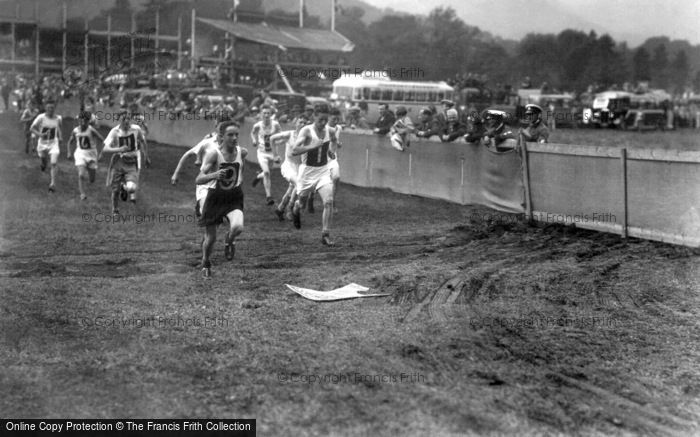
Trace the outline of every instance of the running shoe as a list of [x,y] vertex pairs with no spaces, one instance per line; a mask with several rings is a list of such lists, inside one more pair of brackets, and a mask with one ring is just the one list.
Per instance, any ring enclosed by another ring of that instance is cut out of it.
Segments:
[[233,242],[225,244],[224,253],[227,260],[231,261],[234,259],[235,253],[235,244],[236,243]]
[[301,228],[301,221],[300,212],[297,208],[296,211],[293,207],[292,212],[293,222],[294,226],[297,230]]
[[284,211],[278,210],[280,209],[275,209],[275,213],[277,216],[280,222],[284,221],[285,219],[284,215]]
[[123,183],[120,186],[120,190],[119,194],[120,198],[123,202],[126,202],[128,199],[128,193]]
[[49,185],[48,190],[51,193],[55,192],[55,186],[53,185]]
[[329,235],[327,234],[323,234],[322,237],[321,241],[323,245],[330,246],[334,246],[334,242],[331,240]]
[[211,277],[211,268],[204,267],[203,269],[202,267],[202,275],[203,279],[210,279]]
[[267,205],[269,206],[274,205],[275,202],[273,198],[271,197],[267,197],[266,200]]
[[207,261],[207,262],[203,264],[202,273],[202,277],[205,279],[210,279],[211,277],[211,262]]
[[80,199],[84,201],[85,199],[86,201],[87,197],[85,194],[81,194],[80,197]]

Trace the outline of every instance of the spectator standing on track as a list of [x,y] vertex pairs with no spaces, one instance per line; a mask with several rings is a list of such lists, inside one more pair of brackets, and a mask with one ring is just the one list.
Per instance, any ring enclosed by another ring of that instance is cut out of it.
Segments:
[[2,77],[2,81],[0,85],[0,94],[2,97],[4,105],[4,111],[6,112],[10,110],[10,106],[9,99],[11,92],[11,87],[9,83],[7,77],[3,78]]
[[446,114],[447,118],[447,124],[444,129],[440,136],[441,142],[451,142],[455,140],[460,137],[464,136],[467,132],[467,127],[463,123],[459,121],[459,116],[457,110],[453,108],[448,109]]
[[210,257],[216,238],[217,227],[226,216],[229,223],[229,229],[226,236],[224,253],[227,260],[233,260],[235,253],[235,238],[243,232],[244,220],[244,194],[242,190],[243,170],[248,150],[238,145],[239,130],[236,124],[230,120],[219,124],[219,132],[221,140],[219,147],[209,148],[204,156],[200,172],[196,179],[196,184],[206,186],[206,194],[202,204],[201,216],[198,221],[198,225],[205,228],[205,235],[202,245],[202,271],[203,277],[207,278],[211,276],[211,266]]
[[403,151],[410,146],[410,136],[415,130],[414,124],[409,116],[408,116],[406,108],[402,106],[398,106],[396,109],[396,119],[390,130],[391,134],[390,140],[393,147],[399,151]]
[[543,121],[543,111],[540,106],[533,104],[526,105],[525,118],[528,122],[527,127],[520,129],[519,134],[522,135],[525,141],[530,142],[547,143],[549,138],[549,130]]
[[274,144],[274,152],[270,137],[275,134],[281,132],[281,127],[279,123],[272,119],[272,109],[268,106],[263,106],[261,112],[262,120],[258,121],[253,127],[251,131],[251,138],[253,145],[257,150],[257,157],[261,170],[252,181],[252,186],[256,187],[262,179],[266,195],[267,205],[273,205],[274,201],[271,194],[271,182],[270,167],[273,163],[277,163],[281,162],[277,144]]
[[39,112],[35,105],[33,101],[30,100],[27,104],[25,109],[21,112],[20,122],[24,123],[25,143],[25,153],[29,154],[31,145],[32,153],[35,153],[34,136],[31,131],[31,126],[34,120],[39,114]]
[[46,109],[44,113],[38,115],[31,124],[31,132],[38,138],[37,147],[37,153],[41,160],[41,172],[45,171],[49,158],[51,165],[50,176],[49,192],[55,192],[55,178],[58,170],[57,166],[58,158],[60,154],[60,143],[62,140],[62,117],[55,114],[55,103],[49,100],[46,104]]
[[390,110],[387,104],[381,103],[383,104],[379,104],[379,111],[380,115],[375,125],[374,132],[379,135],[386,135],[390,130],[394,123],[396,119],[394,113]]

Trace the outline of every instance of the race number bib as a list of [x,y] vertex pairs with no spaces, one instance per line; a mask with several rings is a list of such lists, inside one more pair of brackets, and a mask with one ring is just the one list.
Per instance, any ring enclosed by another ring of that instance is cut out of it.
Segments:
[[264,149],[266,152],[270,152],[272,150],[271,146],[271,142],[270,139],[271,135],[267,134],[263,136],[264,144]]
[[78,139],[79,147],[82,149],[91,149],[91,142],[89,137],[87,136],[79,136]]
[[310,166],[314,166],[319,167],[327,164],[330,142],[326,141],[327,142],[323,142],[322,146],[316,149],[310,150],[307,155],[306,165]]
[[120,136],[119,139],[119,147],[127,146],[129,152],[132,152],[136,150],[136,143],[134,135],[125,136],[125,137]]
[[218,180],[218,187],[225,190],[229,190],[235,187],[238,180],[240,169],[240,164],[235,162],[233,163],[220,163],[220,170],[224,170],[226,171],[224,179]]
[[41,139],[46,141],[47,140],[52,140],[55,138],[56,134],[56,128],[54,127],[42,127],[41,134]]

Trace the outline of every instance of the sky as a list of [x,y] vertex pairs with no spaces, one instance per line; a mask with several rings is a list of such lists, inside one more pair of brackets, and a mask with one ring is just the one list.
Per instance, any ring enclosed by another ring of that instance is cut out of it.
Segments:
[[[571,28],[584,31],[594,30],[600,35],[608,32],[617,42],[627,41],[629,47],[634,48],[650,37],[664,35],[674,39],[686,39],[692,44],[700,44],[700,0],[399,0],[364,0],[378,8],[390,7],[395,10],[410,13],[426,14],[440,5],[452,7],[465,22],[503,38],[519,40],[528,33],[559,33],[562,29]],[[114,0],[69,0],[69,16],[77,15],[91,17],[102,9],[112,5]],[[56,26],[60,24],[60,5],[63,0],[39,0],[41,21]],[[0,0],[0,15],[14,15],[14,0]],[[20,0],[22,15],[29,16],[33,14],[34,0]],[[147,0],[130,0],[133,5],[144,4]],[[331,0],[306,0],[307,3],[329,2]],[[295,7],[299,4],[299,0],[285,0]],[[344,0],[336,0],[341,6]]]
[[426,14],[437,6],[451,6],[467,24],[474,25],[495,35],[510,39],[519,39],[531,32],[540,33],[557,33],[564,29],[569,28],[586,31],[595,30],[597,34],[609,33],[617,42],[626,41],[630,47],[641,45],[648,37],[664,35],[674,39],[686,39],[692,44],[700,44],[700,1],[694,0],[495,0],[372,0],[371,4],[378,7],[390,7],[398,11]]

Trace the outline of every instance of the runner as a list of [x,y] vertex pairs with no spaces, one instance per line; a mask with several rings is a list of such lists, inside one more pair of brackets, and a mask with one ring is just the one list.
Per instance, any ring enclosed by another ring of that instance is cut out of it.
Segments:
[[257,148],[257,158],[262,171],[253,179],[252,186],[255,187],[262,179],[264,186],[266,195],[267,205],[273,205],[274,201],[271,195],[271,187],[270,166],[272,162],[279,163],[281,160],[279,156],[277,144],[273,145],[275,149],[273,153],[270,137],[274,134],[281,132],[281,128],[278,122],[271,119],[272,114],[272,110],[268,105],[263,105],[261,112],[262,120],[256,123],[251,130],[251,137],[253,146]]
[[282,132],[271,136],[270,141],[275,143],[281,140],[287,140],[285,151],[285,159],[281,167],[282,176],[288,181],[289,185],[287,190],[278,206],[276,207],[275,212],[281,222],[284,220],[286,208],[288,204],[294,205],[296,198],[296,186],[300,162],[300,157],[296,156],[292,154],[297,135],[303,126],[307,125],[309,121],[305,114],[301,114],[295,118],[295,129]]
[[328,126],[334,130],[336,142],[336,151],[334,152],[329,151],[329,166],[331,174],[331,179],[333,182],[333,212],[334,214],[338,212],[335,202],[337,198],[337,193],[340,177],[340,171],[338,159],[339,152],[342,145],[340,141],[340,134],[343,128],[339,123],[341,119],[340,109],[334,108],[331,111],[329,119]]
[[112,192],[111,198],[114,215],[118,213],[118,200],[127,201],[129,197],[131,201],[135,203],[141,165],[141,151],[143,151],[147,166],[151,165],[148,157],[147,144],[142,131],[137,125],[130,122],[130,113],[124,112],[119,115],[119,124],[110,131],[105,141],[102,152],[118,152],[112,158],[108,172],[107,185],[111,186]]
[[238,145],[239,128],[233,121],[227,121],[220,124],[219,129],[221,140],[219,147],[208,149],[204,157],[200,172],[196,179],[196,184],[206,186],[206,195],[202,202],[202,214],[198,221],[198,225],[205,228],[205,235],[202,245],[202,271],[203,277],[207,278],[211,276],[211,266],[210,257],[216,238],[216,227],[223,222],[224,216],[228,219],[230,227],[225,240],[225,256],[227,260],[233,260],[235,253],[235,238],[242,233],[244,224],[243,208],[244,204],[244,197],[241,185],[244,164],[248,151]]
[[38,116],[39,112],[34,102],[30,100],[27,104],[27,106],[22,112],[20,118],[20,122],[24,123],[25,143],[25,153],[28,154],[30,153],[30,147],[33,154],[37,148],[34,141],[34,136],[31,131],[31,126],[36,117]]
[[328,151],[335,153],[336,138],[335,134],[327,125],[329,114],[319,112],[315,117],[314,123],[303,127],[298,134],[293,151],[293,155],[301,155],[301,164],[299,168],[299,174],[296,191],[298,197],[294,204],[293,211],[294,225],[298,230],[301,226],[301,210],[313,190],[318,191],[323,202],[322,229],[322,244],[330,246],[334,244],[330,238],[330,227],[333,211],[333,187],[328,160]]
[[79,126],[74,128],[69,139],[66,146],[68,159],[71,159],[71,144],[75,141],[76,146],[74,154],[75,165],[78,170],[78,184],[81,200],[87,199],[84,188],[84,181],[89,178],[90,183],[94,183],[96,174],[98,158],[96,137],[104,144],[104,137],[94,128],[90,124],[92,114],[84,110],[79,117]]
[[55,178],[58,170],[57,165],[60,150],[59,146],[62,139],[62,133],[61,129],[62,121],[62,117],[55,114],[55,103],[52,101],[48,101],[45,108],[45,112],[37,116],[32,123],[30,130],[38,139],[37,144],[37,153],[41,160],[41,171],[44,172],[49,158],[51,163],[50,176],[51,180],[48,188],[49,192],[55,192]]

